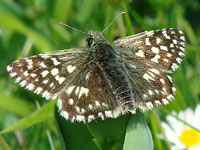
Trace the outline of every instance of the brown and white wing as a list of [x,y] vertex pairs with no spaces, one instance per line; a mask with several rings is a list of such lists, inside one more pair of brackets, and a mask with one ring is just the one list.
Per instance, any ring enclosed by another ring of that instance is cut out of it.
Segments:
[[134,61],[139,61],[147,63],[153,66],[155,66],[165,72],[169,72],[170,73],[176,70],[181,62],[182,60],[182,56],[184,56],[184,46],[185,38],[182,31],[181,31],[177,29],[169,28],[171,29],[163,29],[159,30],[147,31],[134,35],[118,39],[113,42],[113,45],[116,49],[117,53],[121,55],[122,56],[128,56],[125,58]]

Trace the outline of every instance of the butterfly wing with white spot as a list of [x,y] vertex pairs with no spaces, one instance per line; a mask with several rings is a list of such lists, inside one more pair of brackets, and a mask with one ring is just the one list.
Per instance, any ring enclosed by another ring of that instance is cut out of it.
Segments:
[[49,52],[42,54],[33,56],[18,60],[7,66],[7,70],[12,78],[14,78],[17,83],[19,83],[19,85],[44,97],[47,99],[55,99],[62,91],[70,82],[74,77],[80,73],[79,69],[76,68],[81,68],[87,61],[88,53],[88,49],[82,48],[83,49],[78,48],[74,48],[72,49],[62,50],[53,52]]
[[175,93],[175,89],[171,80],[171,77],[162,72],[160,69],[152,67],[149,65],[145,65],[144,63],[135,61],[136,62],[129,61],[125,61],[127,62],[121,62],[124,63],[124,69],[127,74],[128,77],[132,88],[132,92],[134,96],[134,99],[133,104],[138,108],[143,111],[146,111],[153,108],[154,105],[168,104],[169,100],[173,100]]
[[89,122],[93,120],[98,117],[104,119],[108,117],[111,118],[115,118],[124,113],[122,107],[118,102],[113,94],[114,93],[106,81],[105,83],[105,78],[103,73],[99,68],[94,65],[94,66],[91,64],[89,65],[94,67],[88,67],[87,65],[84,67],[80,76],[76,76],[73,80],[70,85],[66,87],[66,90],[61,93],[61,95],[58,100],[59,108],[59,110],[62,116],[66,118],[67,120],[71,120],[72,122],[76,121]]
[[135,35],[129,36],[115,40],[113,44],[119,54],[123,56],[127,56],[126,58],[130,60],[132,59],[135,60],[135,59],[155,66],[159,68],[163,71],[166,72],[170,72],[168,73],[175,71],[178,67],[182,60],[181,57],[184,56],[184,45],[185,39],[182,31],[175,29],[169,28],[171,29],[164,29],[152,31],[146,31]]

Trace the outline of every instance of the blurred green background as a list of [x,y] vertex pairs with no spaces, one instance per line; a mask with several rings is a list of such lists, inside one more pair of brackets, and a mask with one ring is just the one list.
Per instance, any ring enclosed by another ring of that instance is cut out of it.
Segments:
[[0,64],[1,68],[0,73],[0,131],[4,130],[1,139],[1,145],[8,147],[6,143],[13,149],[60,149],[60,144],[54,120],[54,107],[55,101],[48,103],[42,98],[32,93],[21,88],[10,79],[6,71],[6,66],[17,59],[41,53],[59,49],[65,49],[75,47],[82,47],[86,46],[85,35],[59,25],[52,25],[51,22],[55,20],[59,20],[71,26],[84,31],[91,29],[101,31],[109,24],[117,13],[122,10],[126,10],[127,13],[121,16],[105,33],[107,40],[112,41],[117,38],[137,33],[143,31],[164,28],[177,28],[183,31],[186,37],[186,56],[182,59],[184,60],[179,69],[172,75],[175,86],[177,88],[176,99],[166,106],[162,106],[144,114],[146,118],[152,134],[155,149],[162,150],[170,148],[170,144],[166,141],[159,140],[155,135],[161,132],[160,120],[163,120],[167,114],[173,110],[178,111],[182,110],[188,107],[194,108],[200,101],[200,13],[200,1],[196,0],[140,0],[75,0],[8,0],[0,0]]

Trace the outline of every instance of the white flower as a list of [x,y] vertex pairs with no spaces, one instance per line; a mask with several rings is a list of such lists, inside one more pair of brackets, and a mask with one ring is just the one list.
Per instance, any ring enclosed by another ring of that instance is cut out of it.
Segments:
[[[186,150],[184,149],[191,150],[200,150],[200,132],[184,124],[183,123],[172,116],[168,115],[166,119],[168,123],[162,122],[162,124],[161,124],[164,130],[168,140],[172,143],[171,150]],[[186,122],[197,129],[200,130],[200,105],[198,105],[194,112],[192,109],[188,108],[186,110],[182,111],[177,114],[176,112],[172,112],[172,114],[176,116],[180,119]]]

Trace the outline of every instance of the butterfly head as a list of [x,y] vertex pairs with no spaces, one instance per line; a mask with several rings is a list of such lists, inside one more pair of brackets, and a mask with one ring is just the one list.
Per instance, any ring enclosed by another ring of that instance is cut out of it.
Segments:
[[98,44],[99,43],[107,43],[105,38],[103,34],[101,32],[90,30],[88,30],[88,36],[86,40],[88,44],[89,47],[92,47]]

